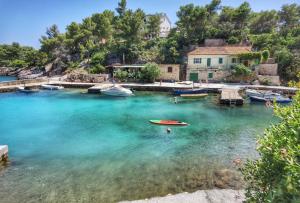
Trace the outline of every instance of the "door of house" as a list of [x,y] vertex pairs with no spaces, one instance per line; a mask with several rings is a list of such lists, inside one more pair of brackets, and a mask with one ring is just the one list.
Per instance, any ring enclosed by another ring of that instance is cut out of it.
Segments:
[[190,80],[194,82],[198,82],[198,73],[190,73]]
[[210,67],[211,65],[211,58],[207,58],[207,67]]
[[209,73],[208,74],[208,79],[212,79],[213,77],[213,73],[211,72]]

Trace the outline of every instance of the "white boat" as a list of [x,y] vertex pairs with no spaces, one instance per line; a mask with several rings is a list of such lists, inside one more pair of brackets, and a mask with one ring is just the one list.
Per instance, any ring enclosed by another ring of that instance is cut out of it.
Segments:
[[275,93],[271,91],[259,91],[251,89],[248,89],[245,91],[247,96],[250,97],[266,97],[264,96],[271,97],[276,97],[281,96],[281,94]]
[[34,93],[40,91],[37,89],[32,89],[28,87],[19,86],[18,88],[17,86],[17,90],[20,92],[27,93]]
[[46,85],[41,85],[41,88],[49,90],[60,90],[65,88],[62,86],[49,85],[45,84]]
[[123,97],[132,96],[133,94],[134,93],[130,90],[117,85],[114,85],[114,86],[106,88],[100,91],[102,92],[100,93],[111,96],[116,96]]

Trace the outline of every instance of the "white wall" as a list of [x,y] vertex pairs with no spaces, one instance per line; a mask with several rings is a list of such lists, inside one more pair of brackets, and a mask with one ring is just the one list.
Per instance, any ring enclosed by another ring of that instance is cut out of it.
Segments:
[[[231,65],[235,65],[232,62],[232,58],[236,58],[237,57],[226,55],[189,55],[188,58],[188,68],[208,68],[207,65],[207,59],[210,58],[211,60],[211,68],[225,69],[229,69]],[[194,58],[201,58],[201,64],[194,64]],[[219,58],[223,58],[223,63],[221,64],[219,64]]]
[[171,25],[167,19],[167,17],[166,16],[162,16],[161,18],[160,31],[160,37],[167,37],[171,29]]

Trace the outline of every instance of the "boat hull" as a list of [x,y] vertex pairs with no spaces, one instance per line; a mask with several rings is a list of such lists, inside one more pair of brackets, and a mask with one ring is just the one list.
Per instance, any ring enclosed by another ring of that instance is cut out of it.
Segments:
[[65,88],[61,86],[47,85],[41,85],[41,88],[48,90],[58,90],[63,89]]
[[23,87],[19,87],[16,89],[20,92],[25,93],[35,93],[39,91],[40,90],[34,89],[27,89]]
[[275,101],[277,103],[288,103],[292,102],[292,100],[287,98],[280,99],[272,98],[267,98],[255,96],[250,96],[250,100],[254,102],[266,102],[268,101],[273,102]]
[[119,97],[126,97],[133,96],[133,92],[131,90],[118,86],[114,86],[106,89],[102,90],[101,89],[101,93],[105,95]]
[[175,90],[174,89],[173,94],[178,96],[186,94],[197,94],[206,93],[209,91],[206,89],[189,89],[185,90]]
[[175,120],[150,120],[149,122],[153,124],[160,125],[166,125],[181,126],[185,126],[189,125],[187,123]]
[[180,96],[185,99],[196,99],[203,98],[209,95],[205,93],[201,93],[203,94],[181,94]]
[[101,91],[101,93],[108,96],[123,97],[128,97],[134,95],[132,93],[128,93],[114,92],[105,91]]

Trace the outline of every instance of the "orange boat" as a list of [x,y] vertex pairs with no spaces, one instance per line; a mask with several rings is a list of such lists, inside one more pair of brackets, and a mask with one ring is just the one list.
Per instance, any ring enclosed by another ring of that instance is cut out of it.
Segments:
[[154,124],[161,125],[170,125],[185,126],[189,124],[187,123],[175,120],[150,120],[149,122]]

